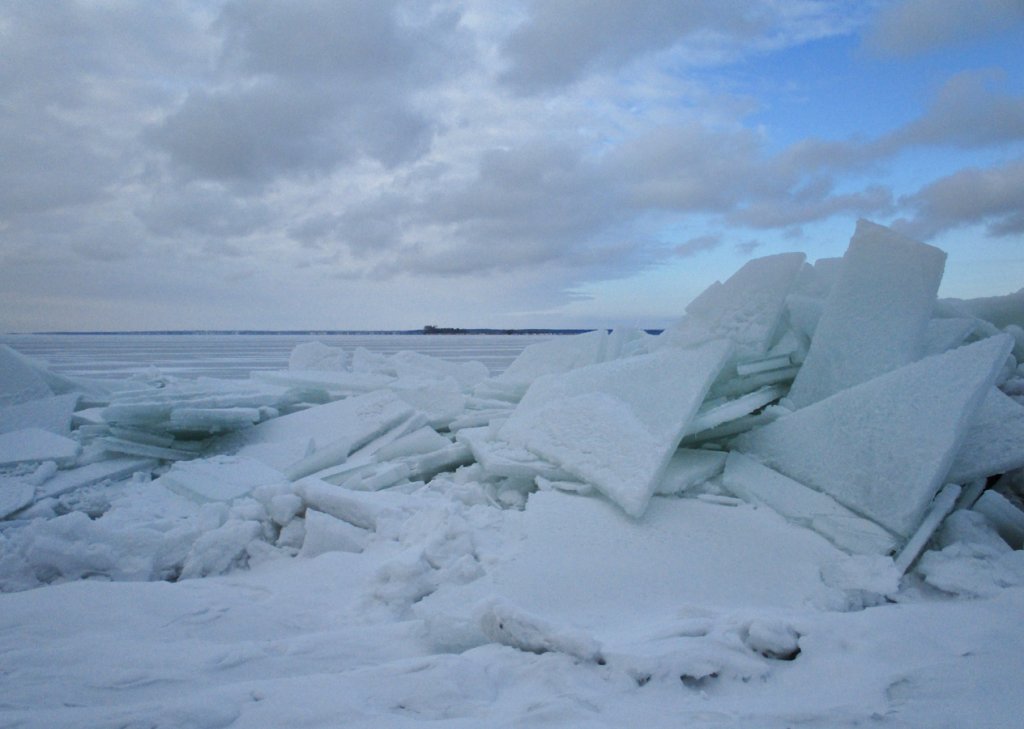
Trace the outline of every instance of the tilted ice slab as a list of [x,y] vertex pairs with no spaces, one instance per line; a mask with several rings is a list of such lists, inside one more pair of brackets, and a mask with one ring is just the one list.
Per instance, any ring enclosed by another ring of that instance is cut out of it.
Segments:
[[199,502],[230,501],[250,493],[256,487],[271,484],[280,483],[285,480],[282,473],[253,459],[235,456],[213,456],[212,458],[175,463],[170,470],[155,481],[176,493]]
[[1013,344],[1012,337],[1002,335],[915,362],[803,408],[736,439],[734,448],[752,455],[794,479],[830,495],[854,511],[873,520],[901,536],[909,537],[919,524],[932,498],[943,485],[975,414],[990,389]]
[[67,394],[43,398],[5,407],[0,406],[0,434],[29,427],[36,427],[62,435],[68,434],[75,408],[80,398],[79,394]]
[[53,392],[39,373],[26,358],[6,345],[0,344],[0,406],[17,404],[40,398],[51,396]]
[[499,438],[521,446],[591,484],[635,518],[642,515],[667,464],[709,388],[731,354],[732,344],[720,339],[691,350],[667,348],[654,353],[580,368],[559,376],[546,376],[536,380],[498,434]]
[[391,392],[381,390],[322,405],[266,421],[245,433],[245,447],[238,453],[261,461],[274,468],[286,471],[298,462],[319,456],[316,466],[308,466],[316,470],[345,461],[349,454],[414,416],[415,410]]
[[975,479],[1003,473],[1024,466],[1024,407],[996,388],[991,388],[971,423],[966,436],[950,471],[949,480],[956,483],[966,483]]
[[839,278],[826,301],[805,361],[792,386],[789,397],[795,406],[804,407],[840,391],[919,359],[923,355],[927,332],[946,257],[943,251],[907,238],[879,225],[861,219],[845,255]]
[[754,259],[746,264],[723,284],[717,282],[707,289],[686,307],[686,317],[667,329],[656,341],[657,346],[679,346],[686,347],[721,338],[731,339],[736,345],[735,357],[742,360],[763,356],[772,344],[785,308],[785,300],[804,262],[804,253],[785,253]]
[[61,463],[73,461],[81,451],[79,443],[69,438],[38,428],[26,428],[0,435],[0,465],[5,465],[36,461],[54,461]]
[[506,398],[517,399],[523,395],[533,381],[542,376],[564,373],[582,367],[603,362],[609,335],[603,329],[590,332],[572,336],[556,337],[549,340],[528,345],[501,375],[481,383],[476,390],[483,396],[499,395]]

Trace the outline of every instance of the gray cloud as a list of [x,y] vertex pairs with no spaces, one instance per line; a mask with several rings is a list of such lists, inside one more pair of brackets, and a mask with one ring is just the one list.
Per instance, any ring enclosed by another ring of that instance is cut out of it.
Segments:
[[907,56],[933,51],[948,45],[982,38],[993,33],[1006,31],[1024,22],[1024,5],[1018,0],[945,0],[938,2],[931,0],[900,0],[881,10],[871,24],[865,36],[865,46],[874,53],[885,56]]
[[683,257],[691,257],[701,252],[712,250],[718,248],[722,243],[722,237],[718,234],[709,234],[690,239],[674,247],[673,251],[676,256]]
[[927,240],[945,231],[972,224],[984,224],[991,236],[1024,235],[1024,197],[1021,193],[1024,188],[1024,159],[1018,159],[1005,165],[984,169],[965,169],[935,181],[915,193],[901,200],[901,204],[915,211],[913,217],[898,222],[896,227],[906,234]]

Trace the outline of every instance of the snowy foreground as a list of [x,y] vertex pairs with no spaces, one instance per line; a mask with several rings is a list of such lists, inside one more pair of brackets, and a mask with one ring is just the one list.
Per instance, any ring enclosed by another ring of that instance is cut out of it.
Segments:
[[33,727],[499,727],[1016,727],[1024,714],[1024,511],[1024,293],[968,301],[936,300],[945,254],[862,220],[844,258],[807,263],[800,253],[759,258],[694,299],[679,322],[656,338],[639,331],[596,332],[532,343],[497,377],[481,363],[448,361],[412,351],[388,355],[309,342],[294,348],[287,370],[255,372],[246,380],[141,375],[114,382],[69,378],[0,345],[0,636],[0,726]]

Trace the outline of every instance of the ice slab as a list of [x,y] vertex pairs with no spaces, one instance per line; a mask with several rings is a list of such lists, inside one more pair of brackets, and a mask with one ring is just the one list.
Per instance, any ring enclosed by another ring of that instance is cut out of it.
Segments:
[[446,428],[466,410],[466,396],[460,383],[451,376],[445,375],[437,378],[411,377],[403,376],[389,384],[388,388],[404,401],[426,415],[429,424],[436,428]]
[[942,522],[952,511],[961,492],[961,487],[956,484],[946,484],[935,497],[928,510],[917,529],[897,556],[894,561],[896,569],[902,574],[910,567],[920,554]]
[[329,346],[317,341],[300,343],[294,347],[289,357],[288,370],[308,370],[339,371],[347,369],[348,359],[346,353],[342,348]]
[[928,323],[925,336],[924,355],[938,354],[961,345],[966,341],[968,337],[976,331],[979,323],[977,319],[957,317],[958,318],[933,318]]
[[40,428],[61,435],[66,435],[70,432],[71,420],[81,395],[72,393],[63,395],[42,398],[15,405],[0,406],[0,434],[31,427]]
[[0,519],[3,519],[33,503],[36,490],[34,485],[18,479],[0,477]]
[[248,494],[256,487],[280,483],[285,480],[281,472],[253,459],[236,456],[214,456],[209,458],[175,463],[170,470],[155,481],[176,493],[199,502],[231,501]]
[[368,535],[365,530],[328,514],[308,508],[305,514],[305,535],[302,547],[299,553],[302,557],[311,558],[330,551],[362,552]]
[[412,351],[401,351],[391,356],[390,361],[399,378],[433,378],[437,379],[452,378],[464,389],[469,389],[489,376],[489,371],[483,363],[475,361],[461,362],[454,362]]
[[498,433],[498,437],[528,450],[596,487],[633,517],[642,515],[663,472],[709,388],[731,354],[732,343],[720,340],[692,349],[666,348],[654,353],[599,364],[537,379]]
[[681,448],[674,453],[663,475],[656,488],[655,493],[663,495],[674,495],[683,493],[696,486],[721,473],[725,465],[727,453],[720,451]]
[[695,434],[721,425],[748,415],[781,398],[785,393],[784,388],[768,386],[735,399],[715,404],[711,407],[702,408],[686,428],[685,435]]
[[303,370],[289,370],[287,371],[257,371],[252,373],[252,377],[257,380],[281,386],[290,387],[310,388],[324,391],[337,396],[364,393],[383,388],[394,378],[383,374],[360,372]]
[[23,356],[6,345],[0,344],[0,406],[13,405],[41,398],[48,397],[54,394],[34,366]]
[[785,306],[785,300],[805,260],[803,253],[784,253],[751,260],[724,283],[717,283],[708,288],[687,306],[684,318],[664,331],[657,341],[658,346],[689,347],[716,339],[727,338],[736,344],[735,356],[741,360],[764,356],[776,337]]
[[0,434],[0,465],[9,465],[23,462],[42,461],[54,461],[61,464],[69,463],[77,457],[80,451],[79,443],[71,439],[40,428],[27,428]]
[[814,490],[785,476],[738,452],[728,454],[722,481],[726,489],[737,496],[751,502],[764,504],[790,521],[814,530],[840,548],[855,554],[878,554],[885,555],[894,553],[898,545],[896,537],[872,521],[856,514],[826,494]]
[[986,516],[995,527],[997,532],[1011,548],[1020,550],[1024,545],[1024,513],[1007,499],[996,491],[989,490],[984,493],[973,507],[973,510]]
[[469,446],[475,459],[489,476],[500,477],[533,479],[539,477],[555,481],[570,479],[571,475],[564,470],[530,452],[524,447],[511,444],[501,439],[496,439],[487,427],[461,429],[456,436],[456,440]]
[[59,472],[39,487],[38,494],[39,499],[57,496],[107,480],[115,481],[128,478],[137,472],[150,472],[159,462],[150,458],[121,458],[109,459],[92,463],[69,470]]
[[528,345],[506,369],[502,374],[481,384],[480,394],[485,392],[489,394],[496,390],[505,394],[504,399],[518,399],[538,377],[566,372],[603,361],[609,335],[603,329],[590,332],[571,336],[555,337],[549,340]]
[[944,482],[975,414],[992,385],[1013,343],[1008,335],[1000,335],[910,364],[846,390],[782,417],[770,424],[737,437],[734,448],[753,455],[791,478],[828,494],[852,510],[875,521],[903,537],[909,537],[919,525],[927,507]]
[[789,396],[796,407],[804,407],[842,390],[914,361],[923,355],[927,330],[947,255],[943,251],[907,238],[881,226],[861,220],[846,252],[839,278],[826,301],[806,358],[794,382]]
[[234,407],[214,409],[210,408],[197,408],[186,407],[172,409],[166,430],[173,433],[199,433],[214,434],[232,431],[260,422],[262,416],[259,408],[243,407]]
[[974,417],[948,476],[949,481],[962,484],[980,478],[1003,473],[1024,466],[1024,407],[996,388],[991,388]]

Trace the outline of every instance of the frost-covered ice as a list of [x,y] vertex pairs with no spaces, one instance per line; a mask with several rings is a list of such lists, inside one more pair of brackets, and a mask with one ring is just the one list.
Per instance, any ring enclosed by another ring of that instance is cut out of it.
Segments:
[[[279,368],[240,379],[175,377],[146,367],[101,383],[70,378],[5,347],[0,352],[0,591],[0,726],[311,727],[380,726],[1009,727],[1020,723],[1023,640],[1014,629],[1024,611],[1024,365],[1024,316],[1019,293],[970,302],[933,300],[942,254],[862,222],[846,257],[805,264],[800,253],[758,259],[697,298],[679,324],[660,337],[628,329],[549,339],[433,337],[307,341],[280,352]],[[465,356],[469,350],[492,362],[487,347],[502,348],[503,374]]]

